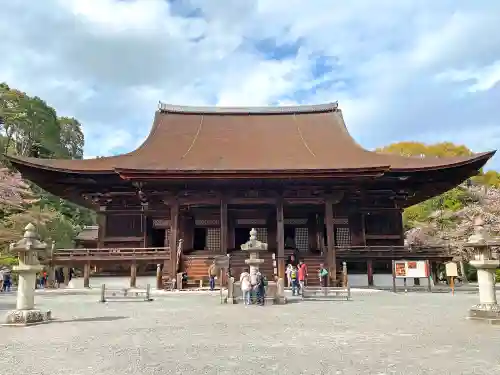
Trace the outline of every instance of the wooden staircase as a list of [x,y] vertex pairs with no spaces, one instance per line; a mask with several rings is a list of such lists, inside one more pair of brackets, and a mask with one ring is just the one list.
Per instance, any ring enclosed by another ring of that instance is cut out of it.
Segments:
[[[238,250],[234,250],[230,252],[230,267],[232,276],[235,277],[235,280],[238,280],[243,268],[247,270],[250,268],[245,264],[245,260],[248,259],[249,255],[247,251]],[[268,251],[260,251],[259,254],[259,258],[264,259],[264,263],[260,265],[259,269],[263,275],[264,275],[270,280],[274,280],[274,269],[272,256],[274,252]]]
[[208,270],[214,259],[217,254],[209,253],[204,250],[200,251],[196,251],[186,255],[182,255],[181,266],[182,272],[186,272],[188,277],[188,286],[199,287],[201,279],[203,286],[208,286]]
[[[301,252],[297,254],[299,255],[299,260],[302,260],[306,264],[308,271],[307,285],[312,286],[320,286],[318,274],[320,268],[320,264],[324,263],[324,259],[322,255],[317,253],[307,253]],[[294,254],[294,250],[289,250],[285,250],[285,255],[287,259],[290,255]]]

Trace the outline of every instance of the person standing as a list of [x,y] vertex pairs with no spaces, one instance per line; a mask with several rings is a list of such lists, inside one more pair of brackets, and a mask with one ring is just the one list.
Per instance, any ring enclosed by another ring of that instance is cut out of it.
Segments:
[[293,269],[293,268],[292,264],[288,264],[286,269],[287,281],[287,286],[291,288],[292,284],[291,273]]
[[328,271],[323,264],[320,265],[319,275],[320,283],[321,287],[327,287],[328,273]]
[[257,292],[256,290],[257,298],[257,304],[264,307],[267,282],[267,278],[259,271],[257,274],[257,288],[256,286]]
[[292,294],[293,296],[298,295],[299,289],[298,275],[298,271],[296,267],[293,267],[291,273],[292,290]]
[[217,277],[218,271],[218,267],[216,266],[216,262],[214,259],[213,262],[209,267],[208,272],[210,289],[212,292],[215,288],[215,278]]
[[303,289],[304,288],[307,277],[307,265],[301,260],[299,261],[298,272],[299,290],[299,294],[301,294]]
[[251,293],[252,287],[250,281],[250,274],[243,269],[241,274],[240,275],[240,282],[244,303],[244,305],[247,306],[251,304]]

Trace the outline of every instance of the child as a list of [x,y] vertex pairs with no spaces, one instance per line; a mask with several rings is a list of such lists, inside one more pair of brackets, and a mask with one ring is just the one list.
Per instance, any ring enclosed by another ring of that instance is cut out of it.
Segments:
[[324,266],[324,264],[321,264],[320,266],[319,275],[320,283],[321,287],[327,287],[328,271]]
[[298,279],[298,274],[297,269],[296,267],[292,267],[290,274],[292,289],[292,294],[293,296],[298,295],[299,284]]

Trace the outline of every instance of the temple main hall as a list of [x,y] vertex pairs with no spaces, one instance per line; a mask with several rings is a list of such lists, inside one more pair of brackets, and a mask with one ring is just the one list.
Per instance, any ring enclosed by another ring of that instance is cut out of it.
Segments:
[[[402,213],[405,208],[447,191],[478,173],[495,152],[489,152],[454,158],[406,157],[365,150],[349,135],[338,103],[310,106],[246,108],[196,107],[173,106],[160,103],[147,139],[136,150],[122,155],[84,160],[60,160],[7,156],[11,163],[26,178],[53,194],[96,211],[99,217],[95,245],[98,249],[165,248],[172,254],[161,266],[166,281],[178,272],[187,272],[188,278],[196,283],[207,277],[207,268],[214,256],[230,254],[231,273],[240,274],[246,257],[239,247],[248,240],[250,228],[256,228],[259,240],[268,243],[269,251],[261,268],[268,277],[284,277],[286,260],[293,254],[306,261],[311,275],[324,262],[330,270],[331,283],[336,284],[342,261],[347,263],[351,285],[381,285],[391,273],[391,261],[397,259],[426,259],[434,265],[452,258],[441,249],[410,249],[404,246]],[[176,251],[181,240],[180,254]]]

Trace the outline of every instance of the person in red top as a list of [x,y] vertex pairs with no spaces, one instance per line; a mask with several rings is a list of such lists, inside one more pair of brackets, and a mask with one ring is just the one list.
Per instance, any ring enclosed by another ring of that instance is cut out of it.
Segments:
[[299,292],[300,294],[305,285],[305,282],[307,278],[307,265],[301,260],[300,262],[299,260],[298,271],[299,288]]

